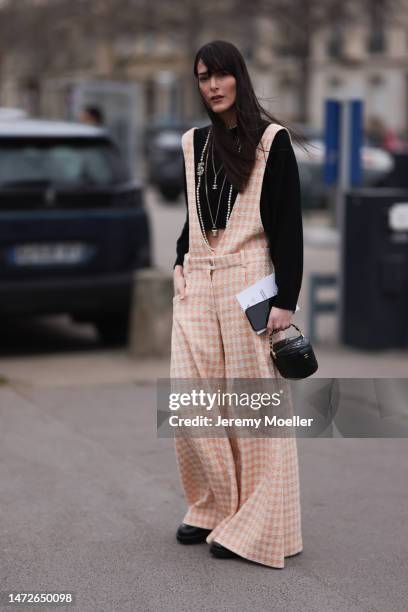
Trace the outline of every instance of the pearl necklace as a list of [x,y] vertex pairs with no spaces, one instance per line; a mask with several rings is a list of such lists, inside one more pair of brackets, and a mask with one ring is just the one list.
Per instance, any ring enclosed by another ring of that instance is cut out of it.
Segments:
[[[205,233],[205,228],[203,220],[202,215],[200,200],[200,193],[201,178],[203,174],[205,169],[204,164],[204,156],[207,149],[208,144],[212,129],[210,126],[206,139],[201,155],[200,160],[197,165],[197,176],[196,197],[197,205],[199,216],[200,223],[202,228],[203,237],[206,243],[210,250],[215,250],[209,243],[207,237]],[[226,227],[230,216],[231,208],[232,188],[232,184],[231,184],[229,192],[227,207]],[[217,228],[213,227],[212,230],[213,235],[216,236],[218,232]]]

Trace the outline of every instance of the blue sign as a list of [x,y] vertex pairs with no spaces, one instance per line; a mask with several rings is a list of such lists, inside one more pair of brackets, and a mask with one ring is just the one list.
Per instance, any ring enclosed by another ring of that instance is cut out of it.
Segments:
[[360,151],[363,139],[363,105],[361,100],[352,100],[349,102],[350,106],[350,144],[349,171],[349,185],[354,186],[361,184],[362,178],[361,158]]
[[341,109],[340,101],[327,99],[325,102],[325,125],[324,134],[325,156],[323,170],[323,179],[325,184],[331,185],[337,182],[339,174],[340,131]]

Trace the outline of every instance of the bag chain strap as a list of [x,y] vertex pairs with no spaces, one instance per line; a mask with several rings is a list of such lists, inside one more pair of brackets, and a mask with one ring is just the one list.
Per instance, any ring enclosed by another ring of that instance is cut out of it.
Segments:
[[[276,356],[274,350],[273,352],[273,347],[272,338],[273,334],[279,330],[274,330],[270,333],[269,338],[270,350],[272,354],[274,357]],[[304,336],[304,335],[299,328],[299,327],[293,323],[288,327],[292,326],[297,329],[297,330],[303,338]]]

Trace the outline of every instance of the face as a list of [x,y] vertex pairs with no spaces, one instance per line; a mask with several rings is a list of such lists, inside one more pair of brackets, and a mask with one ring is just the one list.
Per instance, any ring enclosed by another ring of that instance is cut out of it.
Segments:
[[225,71],[219,71],[209,75],[207,67],[204,62],[200,59],[197,65],[198,80],[200,92],[203,97],[206,104],[214,113],[224,113],[229,110],[234,106],[236,98],[236,80],[233,75]]
[[81,122],[88,124],[94,125],[97,123],[96,122],[93,116],[85,110],[84,109],[81,113],[81,117],[80,118]]

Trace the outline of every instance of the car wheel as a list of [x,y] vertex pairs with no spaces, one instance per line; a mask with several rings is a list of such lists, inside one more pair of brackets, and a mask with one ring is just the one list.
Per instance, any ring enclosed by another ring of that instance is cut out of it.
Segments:
[[128,315],[120,315],[108,316],[94,321],[94,325],[95,325],[103,343],[109,345],[121,345],[126,344],[128,340],[129,326]]

